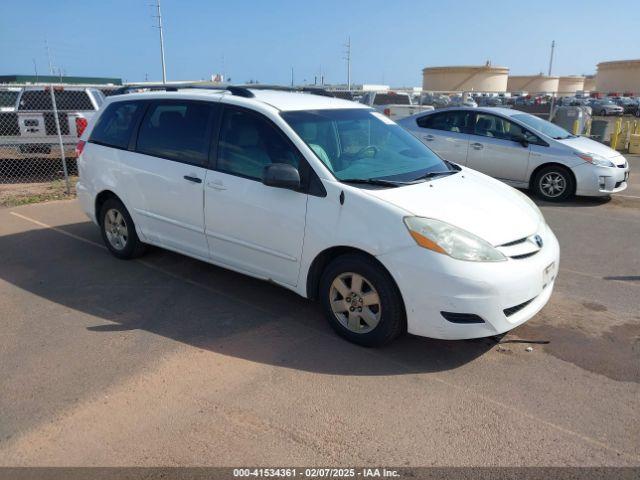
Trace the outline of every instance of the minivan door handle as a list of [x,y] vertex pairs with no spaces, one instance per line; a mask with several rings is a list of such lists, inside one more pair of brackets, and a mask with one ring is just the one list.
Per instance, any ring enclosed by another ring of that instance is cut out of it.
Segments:
[[198,183],[202,183],[202,179],[201,179],[197,177],[185,175],[183,178],[191,182]]
[[471,145],[474,149],[479,150],[483,149],[484,148],[483,144],[479,143],[471,143]]

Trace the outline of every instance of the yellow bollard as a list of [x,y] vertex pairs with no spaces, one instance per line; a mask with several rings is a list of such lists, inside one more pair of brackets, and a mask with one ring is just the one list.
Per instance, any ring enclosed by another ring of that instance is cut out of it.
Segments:
[[618,118],[614,124],[614,126],[613,131],[610,138],[610,147],[616,151],[619,139],[619,138],[621,131],[622,126],[621,128],[622,120]]
[[592,119],[590,118],[588,118],[586,122],[585,129],[585,136],[590,137],[591,135],[591,131]]
[[574,119],[572,133],[575,135],[579,135],[579,127],[580,123],[578,119],[576,119],[575,121]]

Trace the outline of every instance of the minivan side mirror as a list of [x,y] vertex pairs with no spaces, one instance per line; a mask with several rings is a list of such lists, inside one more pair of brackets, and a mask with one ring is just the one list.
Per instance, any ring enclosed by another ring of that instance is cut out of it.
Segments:
[[295,190],[299,190],[301,186],[301,181],[299,171],[292,165],[285,163],[273,163],[264,167],[262,178],[262,184],[273,187]]

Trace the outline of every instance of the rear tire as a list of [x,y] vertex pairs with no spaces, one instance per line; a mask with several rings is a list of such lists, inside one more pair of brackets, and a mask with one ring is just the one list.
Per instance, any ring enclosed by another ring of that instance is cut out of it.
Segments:
[[607,116],[607,114],[606,110],[601,110],[600,115],[603,116]]
[[575,191],[575,182],[573,176],[568,169],[557,165],[551,165],[540,169],[533,179],[532,189],[539,198],[546,201],[555,202],[563,201],[569,198]]
[[402,298],[394,280],[384,268],[373,259],[361,254],[345,254],[333,260],[325,269],[320,279],[319,292],[320,299],[325,316],[334,330],[349,341],[366,347],[377,347],[390,343],[406,330],[406,318]]
[[146,251],[146,245],[140,241],[137,235],[134,223],[128,211],[124,205],[119,199],[113,197],[106,200],[100,209],[99,220],[103,240],[106,246],[111,253],[118,258],[123,259],[132,259],[140,256]]

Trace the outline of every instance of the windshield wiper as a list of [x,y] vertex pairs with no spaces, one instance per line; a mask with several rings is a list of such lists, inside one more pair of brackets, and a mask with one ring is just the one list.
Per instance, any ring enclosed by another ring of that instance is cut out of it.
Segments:
[[346,183],[365,184],[381,186],[392,187],[398,187],[409,183],[403,182],[398,182],[379,179],[371,178],[369,179],[342,179],[339,181]]
[[424,180],[441,176],[445,176],[450,175],[457,173],[457,171],[455,170],[451,170],[447,171],[429,172],[413,180],[415,181],[420,180]]

